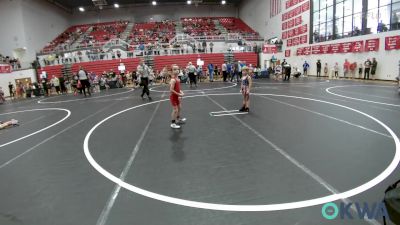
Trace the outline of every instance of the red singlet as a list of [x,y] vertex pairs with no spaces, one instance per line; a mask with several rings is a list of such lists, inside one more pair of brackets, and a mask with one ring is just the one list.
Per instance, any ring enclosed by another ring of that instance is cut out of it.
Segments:
[[[170,99],[172,106],[179,106],[180,102],[179,97],[180,96],[176,94],[172,92],[171,91]],[[180,79],[178,78],[173,78],[175,79],[175,83],[174,90],[175,92],[179,93],[181,92],[180,85]]]

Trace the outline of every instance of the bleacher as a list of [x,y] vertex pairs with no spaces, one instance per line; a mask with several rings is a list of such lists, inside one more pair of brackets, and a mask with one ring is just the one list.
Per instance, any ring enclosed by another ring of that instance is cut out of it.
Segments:
[[[66,30],[43,48],[42,53],[48,53],[57,50],[63,50],[64,45],[71,45],[76,41],[91,27],[93,28],[89,35],[84,37],[80,44],[100,43],[104,43],[113,38],[118,38],[126,29],[128,21],[116,21],[112,22],[78,25],[72,26]],[[215,27],[214,20],[218,20],[223,27],[225,27],[228,33],[238,33],[246,37],[251,37],[246,40],[251,40],[252,35],[256,41],[260,35],[240,19],[232,17],[189,17],[180,19],[183,27],[183,32],[192,36],[217,36],[221,34],[220,30]],[[161,22],[136,23],[128,37],[129,43],[134,46],[142,43],[147,44],[154,44],[155,42],[168,43],[176,34],[175,28],[176,22],[174,21],[165,21]]]
[[255,31],[253,29],[240,19],[232,17],[220,17],[222,18],[218,18],[218,19],[220,23],[228,32],[229,33],[238,33],[245,36],[259,36],[259,34]]
[[256,53],[252,52],[245,52],[243,53],[234,53],[234,56],[235,60],[247,62],[245,63],[248,65],[252,64],[250,65],[257,66],[258,64],[258,55]]
[[191,36],[211,36],[220,35],[220,31],[216,28],[212,17],[192,17],[190,18],[182,18],[181,20],[183,28],[183,32]]
[[[206,71],[208,63],[211,63],[218,66],[220,69],[224,61],[224,54],[220,53],[214,53],[210,54],[193,54],[181,55],[159,56],[154,56],[154,71],[160,71],[166,66],[170,66],[176,64],[182,68],[186,68],[186,67],[190,61],[195,65],[197,64],[197,60],[200,59],[204,62],[203,70]],[[103,60],[90,62],[86,62],[76,63],[72,65],[72,72],[75,73],[78,71],[80,66],[83,66],[85,70],[89,72],[93,72],[98,75],[104,71],[108,71],[111,69],[117,70],[118,67],[122,62],[125,66],[127,71],[136,71],[140,58],[132,58],[126,59]],[[234,59],[238,61],[246,62],[247,66],[251,64],[254,66],[258,66],[258,54],[251,52],[247,53],[234,53]],[[58,65],[54,66],[48,66],[38,69],[38,76],[43,72],[41,71],[46,71],[49,77],[55,75],[59,77],[62,76],[62,65]]]
[[115,38],[119,38],[120,34],[126,29],[127,23],[128,22],[123,21],[120,21],[116,22],[111,22],[94,24],[92,32],[88,35],[88,40],[84,40],[83,42],[90,40],[94,41],[95,42],[105,42],[111,39]]
[[[103,71],[107,71],[107,73],[110,69],[114,69],[116,72],[118,67],[122,62],[125,66],[127,71],[136,71],[137,67],[139,63],[139,58],[136,58],[132,59],[123,59],[105,60],[89,62],[74,63],[71,68],[72,72],[72,73],[76,73],[80,70],[79,69],[81,65],[87,72],[92,72],[96,74],[97,75],[99,75],[103,73]],[[42,72],[42,71],[46,71],[49,78],[53,75],[57,75],[55,76],[60,77],[62,76],[62,70],[63,66],[62,65],[59,65],[55,66],[47,66],[40,69],[38,69],[38,73],[39,77]]]
[[149,23],[136,23],[131,32],[129,36],[131,46],[132,45],[137,45],[141,43],[145,44],[159,42],[166,43],[176,35],[175,28],[175,22],[151,22]]
[[75,26],[72,26],[67,29],[44,47],[42,51],[44,52],[48,52],[53,51],[58,49],[60,45],[65,44],[71,44],[79,38],[82,34],[86,32],[91,25],[79,25]]

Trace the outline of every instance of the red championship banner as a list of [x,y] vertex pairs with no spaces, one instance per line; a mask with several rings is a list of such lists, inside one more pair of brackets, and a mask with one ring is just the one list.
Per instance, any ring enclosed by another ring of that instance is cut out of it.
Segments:
[[304,35],[300,37],[300,44],[306,44],[307,42],[307,35]]
[[355,41],[354,43],[353,41],[352,51],[353,53],[362,52],[363,52],[364,41]]
[[312,47],[311,51],[313,55],[316,54],[321,54],[321,46],[319,45],[315,45],[317,46],[312,46]]
[[288,19],[289,19],[293,18],[294,14],[294,12],[295,11],[291,10],[288,15]]
[[303,54],[304,48],[298,48],[296,52],[297,57],[298,56],[302,56],[304,53]]
[[277,52],[277,49],[275,45],[264,45],[263,48],[263,53],[266,54],[272,54]]
[[292,39],[288,39],[287,42],[287,47],[291,47],[292,45]]
[[293,0],[293,6],[298,4],[299,2],[299,0]]
[[294,31],[293,30],[289,30],[288,33],[287,37],[290,38],[294,36]]
[[321,53],[322,54],[329,54],[330,49],[330,45],[328,44],[326,45],[321,45],[321,51],[320,49]]
[[293,28],[294,26],[294,20],[292,19],[288,21],[288,26],[286,27],[290,28]]
[[367,40],[365,42],[365,49],[363,49],[367,52],[374,51],[378,51],[379,49],[379,38],[375,39],[373,39]]
[[291,54],[291,50],[285,50],[285,55],[286,59],[288,56],[289,58]]
[[302,34],[307,33],[308,28],[307,30],[307,24],[306,24],[300,27],[300,33]]
[[305,2],[301,7],[302,7],[302,12],[305,12],[309,10],[310,8],[310,2],[309,1]]
[[311,47],[305,47],[303,50],[303,54],[306,55],[310,55],[311,53]]
[[300,17],[295,18],[295,26],[301,25],[302,21],[302,16],[298,16]]
[[400,49],[400,36],[392,36],[390,37],[386,37],[385,40],[385,50],[389,51],[390,50],[395,50]]
[[11,73],[12,71],[12,67],[8,64],[0,64],[0,73]]
[[282,25],[282,30],[286,30],[288,27],[287,26],[287,22],[284,22]]
[[296,16],[301,14],[302,12],[302,6],[298,6],[300,7],[296,7],[294,11],[295,11],[295,14]]
[[293,33],[295,37],[296,36],[300,34],[299,31],[299,29],[297,27],[293,29]]
[[293,42],[293,46],[296,46],[300,44],[300,38],[298,37],[296,37],[294,38],[292,44]]
[[345,42],[347,43],[342,43],[340,46],[340,51],[338,52],[343,53],[351,53],[353,50],[353,42]]
[[282,39],[287,39],[287,32],[285,30],[282,34]]
[[330,45],[330,49],[329,54],[341,53],[340,52],[340,45],[342,45],[338,43],[336,44],[332,44]]

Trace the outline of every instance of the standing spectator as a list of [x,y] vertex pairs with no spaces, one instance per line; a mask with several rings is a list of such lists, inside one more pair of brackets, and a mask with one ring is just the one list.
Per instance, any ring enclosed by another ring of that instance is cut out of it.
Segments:
[[140,63],[137,67],[137,74],[140,80],[140,85],[143,86],[142,94],[141,95],[142,99],[144,99],[144,94],[147,94],[149,100],[153,100],[152,99],[150,96],[150,91],[148,87],[149,83],[150,70],[148,66],[145,63],[143,58],[142,60],[141,58]]
[[328,77],[329,67],[328,68],[328,63],[325,63],[324,70],[324,76],[327,77]]
[[291,71],[291,66],[290,64],[286,64],[284,67],[284,72],[285,74],[284,81],[288,80],[287,81],[291,80],[290,79]]
[[4,93],[2,89],[2,87],[0,87],[0,104],[3,104],[5,101]]
[[26,98],[31,98],[33,90],[32,85],[33,84],[29,83],[25,85],[27,86],[25,88]]
[[227,65],[227,75],[229,78],[227,79],[231,79],[232,77],[232,65],[233,64],[229,63]]
[[60,82],[59,78],[58,78],[54,75],[53,74],[51,81],[52,86],[55,87],[56,92],[59,96],[60,92]]
[[213,53],[213,49],[214,45],[213,42],[210,42],[209,46],[210,48],[210,53]]
[[203,73],[202,66],[200,65],[198,65],[196,72],[197,72],[197,76],[199,80],[200,83],[201,81],[201,77],[202,79]]
[[357,67],[357,63],[355,62],[350,64],[351,77],[352,79],[355,78],[355,72]]
[[213,82],[214,70],[214,66],[211,62],[208,66],[209,76],[210,82]]
[[226,82],[227,80],[227,65],[225,62],[223,63],[221,68],[222,68],[223,77],[223,81]]
[[205,54],[207,51],[207,42],[204,40],[202,44],[202,50]]
[[283,59],[283,60],[281,64],[282,68],[283,67],[287,64],[286,59]]
[[78,71],[79,82],[81,83],[81,87],[85,97],[87,96],[86,93],[86,87],[87,89],[89,96],[91,96],[90,88],[90,84],[88,74],[81,65],[79,72]]
[[196,77],[195,73],[196,71],[196,67],[191,63],[193,62],[189,62],[189,63],[186,69],[187,69],[190,82],[190,86],[191,88],[194,83],[195,87],[197,87]]
[[274,69],[275,77],[274,75],[274,80],[280,79],[280,77],[282,73],[282,66],[278,63]]
[[12,99],[15,97],[14,88],[13,84],[10,82],[9,81],[9,85],[8,85],[10,97]]
[[346,58],[345,61],[343,65],[344,73],[344,78],[347,78],[348,73],[350,69],[350,63]]
[[363,68],[363,64],[361,63],[359,63],[358,68],[359,77],[357,77],[361,79],[362,78]]
[[371,74],[373,79],[375,80],[375,76],[378,63],[377,64],[376,58],[373,58],[371,69]]
[[307,72],[310,66],[307,62],[306,60],[305,63],[303,65],[303,76],[307,76],[309,74]]
[[370,59],[367,59],[367,61],[365,61],[364,66],[365,66],[364,73],[364,81],[365,79],[369,80],[370,71],[372,63],[371,63]]
[[337,62],[336,61],[334,68],[335,79],[336,78],[340,77],[339,76],[338,71],[339,73],[339,66]]
[[322,65],[320,60],[317,60],[316,67],[317,65],[317,77],[321,77],[321,71]]

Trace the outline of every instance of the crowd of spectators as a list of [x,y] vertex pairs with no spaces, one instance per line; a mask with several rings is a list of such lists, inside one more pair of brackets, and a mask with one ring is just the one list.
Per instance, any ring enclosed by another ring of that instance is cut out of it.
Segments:
[[13,70],[21,69],[21,64],[19,59],[8,56],[3,56],[1,53],[0,55],[0,63],[3,64],[10,64],[12,66]]

